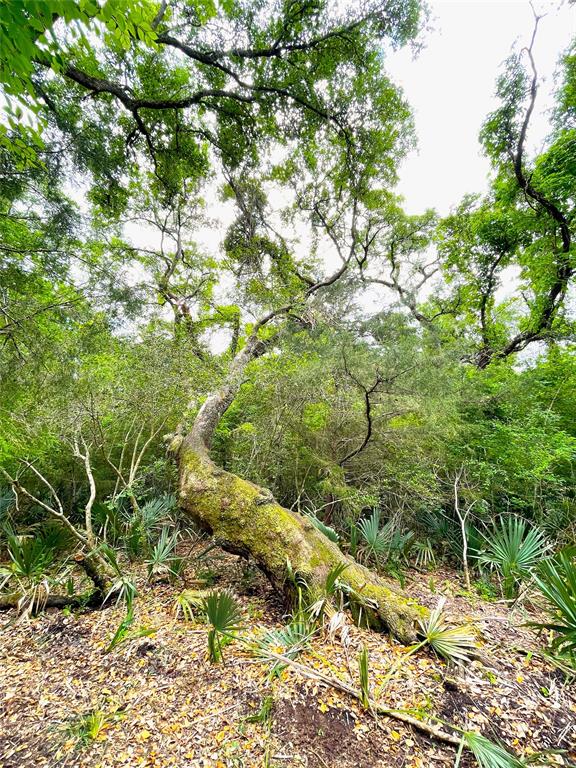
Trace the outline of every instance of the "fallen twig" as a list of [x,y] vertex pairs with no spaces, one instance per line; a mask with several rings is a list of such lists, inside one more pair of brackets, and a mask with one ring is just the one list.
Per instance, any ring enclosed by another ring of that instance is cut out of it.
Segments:
[[[457,748],[461,742],[461,735],[457,736],[449,733],[440,727],[429,724],[401,710],[385,707],[370,700],[369,712],[374,716],[384,715],[403,722],[436,739]],[[282,654],[277,653],[266,649],[265,656],[290,666],[304,676],[324,683],[329,686],[348,694],[358,701],[362,701],[362,695],[358,690],[338,679],[329,676],[315,670]]]

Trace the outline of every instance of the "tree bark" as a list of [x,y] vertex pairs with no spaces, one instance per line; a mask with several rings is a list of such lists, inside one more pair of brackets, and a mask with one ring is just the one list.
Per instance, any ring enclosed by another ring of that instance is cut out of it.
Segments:
[[[62,595],[48,595],[40,604],[34,614],[50,608],[55,608],[59,609],[68,608],[83,608],[96,609],[102,607],[102,597],[99,592],[95,591],[88,595],[74,595],[70,596]],[[23,596],[21,593],[11,593],[13,594],[0,595],[0,611],[7,611],[13,609],[18,608],[19,602]]]
[[[40,612],[48,608],[88,608],[95,609],[102,608],[106,593],[110,585],[106,578],[96,567],[93,561],[83,553],[78,553],[74,558],[75,562],[87,575],[94,585],[94,589],[90,593],[71,595],[48,594],[44,600],[40,601],[34,613]],[[8,610],[19,607],[20,600],[24,595],[18,591],[10,594],[0,595],[0,611]]]
[[200,410],[188,435],[175,439],[171,449],[177,454],[180,473],[180,505],[185,514],[190,515],[203,529],[212,534],[225,550],[251,558],[266,575],[274,587],[288,596],[293,594],[294,588],[288,576],[290,569],[304,580],[313,595],[323,589],[328,572],[343,561],[348,566],[340,578],[352,588],[349,600],[353,612],[361,615],[371,628],[389,631],[403,642],[413,642],[416,622],[426,610],[372,572],[346,555],[305,518],[279,505],[268,491],[218,467],[209,457],[209,450],[214,432],[221,417],[232,402],[242,383],[246,365],[265,351],[264,344],[253,335],[234,359],[227,379],[219,389],[209,395]]

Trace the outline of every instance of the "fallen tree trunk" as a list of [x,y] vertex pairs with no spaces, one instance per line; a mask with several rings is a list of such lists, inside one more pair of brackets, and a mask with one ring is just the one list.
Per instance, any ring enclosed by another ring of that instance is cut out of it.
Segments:
[[[99,592],[95,591],[91,593],[83,595],[50,595],[39,601],[32,612],[33,615],[41,612],[46,609],[51,608],[63,609],[64,608],[83,608],[96,609],[102,607],[102,598]],[[13,594],[0,595],[0,611],[5,611],[13,609],[20,609],[22,599],[26,599],[26,595],[21,593],[11,593]]]
[[[247,365],[265,353],[274,337],[261,338],[259,333],[265,325],[291,309],[291,304],[270,312],[255,324],[244,345],[233,358],[227,375],[219,388],[210,393],[198,411],[188,434],[175,437],[170,450],[178,457],[180,507],[204,529],[212,534],[224,549],[253,559],[278,591],[293,597],[294,586],[289,577],[289,569],[303,579],[311,592],[320,592],[325,586],[327,573],[338,564],[345,563],[347,567],[341,578],[352,588],[349,600],[353,612],[362,614],[368,625],[375,629],[389,631],[403,642],[410,643],[414,640],[417,619],[425,613],[425,609],[345,554],[304,517],[279,505],[269,492],[216,466],[209,456],[214,435],[220,420],[235,398],[245,379]],[[303,297],[304,301],[320,289],[337,281],[344,274],[354,252],[352,247],[348,258],[333,275],[308,287]]]
[[335,566],[343,562],[348,566],[340,578],[354,590],[350,596],[352,611],[362,614],[369,626],[378,630],[387,630],[405,643],[414,641],[416,620],[425,610],[366,568],[347,556],[304,517],[279,505],[268,492],[242,478],[221,469],[210,459],[205,448],[185,439],[179,447],[178,456],[180,471],[180,506],[205,530],[212,534],[225,550],[251,558],[266,575],[277,590],[288,595],[293,594],[294,588],[288,576],[288,566],[305,581],[312,593],[320,592],[324,587],[327,574]]
[[[68,595],[48,594],[42,599],[38,600],[32,613],[35,614],[49,608],[82,608],[97,609],[103,607],[106,593],[110,583],[97,567],[91,558],[80,552],[74,557],[75,561],[93,583],[94,587],[92,591],[81,594]],[[15,608],[19,610],[23,607],[21,602],[26,600],[26,593],[17,592],[0,595],[0,612]]]

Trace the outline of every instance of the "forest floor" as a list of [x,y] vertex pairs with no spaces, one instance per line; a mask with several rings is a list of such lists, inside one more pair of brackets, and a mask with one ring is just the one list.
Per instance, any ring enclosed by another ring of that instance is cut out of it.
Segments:
[[[177,619],[173,605],[178,588],[167,585],[146,586],[143,580],[136,603],[137,624],[157,629],[153,635],[124,643],[108,654],[103,653],[124,615],[121,606],[74,615],[52,610],[32,620],[15,622],[9,613],[0,617],[0,768],[119,768],[123,766],[167,767],[370,768],[453,766],[456,751],[387,716],[375,719],[347,695],[305,677],[289,667],[271,681],[269,665],[251,655],[244,644],[236,641],[224,648],[224,663],[212,666],[207,659],[207,626]],[[424,649],[399,662],[407,650],[383,636],[352,626],[347,660],[342,644],[319,636],[298,660],[358,687],[356,655],[364,643],[369,650],[371,683],[377,688],[394,663],[399,667],[379,699],[386,706],[420,710],[498,740],[522,756],[537,750],[563,750],[552,758],[557,765],[569,765],[576,756],[576,688],[564,685],[562,675],[538,655],[538,638],[522,624],[533,618],[523,606],[514,608],[464,593],[454,571],[439,569],[427,574],[408,571],[405,592],[431,607],[445,594],[448,617],[456,624],[470,623],[477,629],[482,660],[452,670]],[[235,557],[218,553],[206,565],[218,588],[228,587],[238,595],[244,610],[246,633],[285,625],[284,610],[260,574]],[[251,723],[265,701],[271,704],[270,717]],[[96,738],[87,737],[86,729],[96,721]],[[475,764],[469,755],[461,763],[462,768]]]

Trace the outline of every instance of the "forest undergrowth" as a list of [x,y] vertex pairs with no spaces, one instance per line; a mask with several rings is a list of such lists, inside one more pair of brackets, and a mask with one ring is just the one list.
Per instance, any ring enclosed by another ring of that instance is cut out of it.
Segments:
[[[127,639],[106,653],[125,612],[116,604],[97,612],[51,611],[20,622],[4,613],[0,656],[2,666],[0,764],[5,768],[36,766],[209,766],[213,768],[268,765],[293,767],[454,766],[456,749],[400,721],[365,710],[359,701],[313,677],[317,672],[360,688],[358,654],[367,649],[369,694],[379,703],[436,724],[455,724],[464,730],[478,731],[520,757],[533,759],[536,752],[550,765],[569,765],[575,760],[576,692],[561,672],[541,655],[541,644],[525,623],[543,619],[541,607],[528,600],[514,604],[464,588],[461,577],[448,567],[437,567],[427,572],[407,571],[405,589],[431,610],[444,597],[447,622],[472,627],[476,656],[463,665],[448,664],[426,648],[413,654],[389,638],[349,624],[345,639],[327,627],[312,636],[295,658],[312,672],[311,678],[290,667],[274,670],[274,658],[258,657],[244,641],[232,640],[224,644],[221,664],[209,662],[206,619],[198,612],[187,621],[179,607],[178,590],[166,583],[150,585],[144,572],[140,572],[135,627],[148,630],[144,636]],[[214,552],[206,557],[198,575],[216,591],[226,590],[236,597],[241,616],[239,634],[248,641],[281,631],[290,620],[281,601],[256,569],[235,556]],[[279,636],[270,650],[282,655],[287,649]],[[461,766],[475,765],[471,754],[463,753]]]

